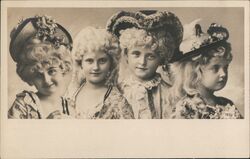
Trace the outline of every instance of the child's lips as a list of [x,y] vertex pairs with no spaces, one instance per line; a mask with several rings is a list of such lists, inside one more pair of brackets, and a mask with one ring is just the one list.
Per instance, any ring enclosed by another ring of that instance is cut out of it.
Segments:
[[97,76],[101,74],[101,72],[90,72],[91,75]]
[[100,74],[102,72],[90,72],[90,74]]
[[51,84],[49,84],[44,87],[49,88],[50,88],[54,86],[56,84],[53,83]]
[[224,78],[223,80],[219,80],[218,83],[225,83],[226,80]]
[[143,67],[136,67],[136,69],[143,70],[147,70],[147,68]]

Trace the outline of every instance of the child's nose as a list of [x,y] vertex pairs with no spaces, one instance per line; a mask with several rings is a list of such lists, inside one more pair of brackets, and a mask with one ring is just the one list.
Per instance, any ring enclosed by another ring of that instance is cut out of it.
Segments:
[[222,67],[219,71],[220,78],[221,77],[225,77],[226,76],[226,72]]
[[45,71],[44,75],[44,79],[47,84],[51,84],[52,83],[51,76],[47,73]]
[[93,65],[93,70],[99,70],[99,66],[98,62],[94,62]]
[[139,58],[139,64],[144,65],[142,66],[146,65],[146,57],[143,56]]

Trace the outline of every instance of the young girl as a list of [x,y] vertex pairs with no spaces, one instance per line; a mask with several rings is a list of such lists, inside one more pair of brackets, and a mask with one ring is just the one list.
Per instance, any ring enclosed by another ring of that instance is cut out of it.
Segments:
[[72,94],[69,93],[70,100],[69,101],[76,111],[76,117],[86,119],[129,119],[134,118],[133,113],[131,107],[127,102],[125,98],[121,95],[116,86],[118,67],[120,56],[120,49],[118,45],[118,41],[110,34],[104,29],[99,29],[88,27],[78,33],[75,39],[74,49],[75,59],[80,65],[84,76],[84,80],[78,89]]
[[159,66],[166,66],[172,57],[175,51],[177,50],[182,39],[182,26],[178,18],[172,13],[163,11],[163,12],[152,11],[148,10],[149,11],[141,11],[136,13],[126,12],[122,11],[113,16],[110,20],[107,27],[109,31],[119,37],[119,42],[131,73],[125,75],[125,79],[120,84],[120,89],[128,101],[132,106],[135,118],[140,119],[152,119],[168,118],[172,112],[172,108],[168,104],[166,99],[168,90],[170,85],[166,83],[156,71]]
[[184,53],[172,67],[174,83],[170,91],[171,92],[169,97],[171,104],[175,105],[176,109],[172,116],[174,118],[185,118],[208,119],[231,118],[241,118],[241,115],[234,105],[232,101],[226,98],[215,96],[214,92],[222,89],[226,84],[228,77],[228,67],[231,61],[232,61],[231,46],[227,41],[229,34],[226,28],[214,23],[208,29],[207,33],[203,33],[200,25],[194,23],[193,31],[194,33],[186,38],[181,45],[180,48]]
[[13,59],[16,63],[17,67],[17,73],[23,81],[36,88],[38,92],[26,91],[26,90],[16,96],[16,99],[8,112],[8,118],[29,119],[58,118],[66,117],[67,116],[62,114],[68,114],[69,110],[67,109],[67,105],[65,105],[65,101],[62,97],[71,78],[71,68],[72,62],[70,54],[72,39],[69,33],[60,25],[54,22],[50,17],[44,16],[37,16],[32,18],[28,18],[21,22],[11,33],[10,52]]

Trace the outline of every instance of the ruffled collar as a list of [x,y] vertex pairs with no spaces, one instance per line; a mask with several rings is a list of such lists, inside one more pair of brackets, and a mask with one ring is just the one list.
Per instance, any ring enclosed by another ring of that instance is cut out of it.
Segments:
[[131,76],[130,77],[126,82],[128,85],[138,85],[142,86],[148,90],[150,90],[155,87],[156,87],[161,83],[162,79],[160,74],[158,73],[156,73],[156,74],[153,79],[152,79],[148,81],[138,81],[135,77]]

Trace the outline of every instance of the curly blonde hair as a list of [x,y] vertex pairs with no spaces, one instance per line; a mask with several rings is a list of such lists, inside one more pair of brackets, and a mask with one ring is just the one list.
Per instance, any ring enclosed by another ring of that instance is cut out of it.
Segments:
[[100,51],[105,53],[109,56],[111,60],[110,75],[106,80],[106,81],[105,85],[109,85],[108,86],[117,84],[118,73],[119,69],[119,63],[121,50],[120,49],[117,38],[115,37],[104,29],[97,28],[91,27],[87,27],[85,28],[79,32],[74,40],[73,52],[75,61],[81,66],[84,55],[85,54],[89,52],[93,52]]
[[173,84],[169,91],[169,102],[173,104],[185,95],[194,95],[198,93],[198,87],[201,81],[201,79],[202,75],[200,70],[201,66],[207,65],[213,57],[221,57],[228,61],[229,63],[232,61],[231,44],[227,42],[223,42],[220,46],[216,46],[206,50],[199,55],[194,57],[187,58],[174,63],[170,65],[171,75],[171,79],[173,82]]
[[143,29],[132,28],[128,28],[130,29],[122,30],[120,33],[121,35],[119,39],[121,48],[124,54],[127,54],[129,50],[137,46],[142,47],[149,48],[153,51],[159,54],[162,59],[162,61],[161,65],[166,64],[167,64],[170,59],[172,58],[175,48],[176,48],[174,40],[170,33],[164,31],[158,30],[154,32],[155,31],[150,31],[150,32]]
[[47,68],[51,66],[55,66],[59,67],[64,75],[72,70],[72,60],[69,49],[62,45],[58,48],[53,47],[50,43],[44,42],[40,40],[33,37],[27,41],[24,46],[17,61],[17,66],[16,71],[18,75],[19,75],[21,79],[31,85],[32,85],[32,80],[36,75],[37,72],[41,72],[42,67],[43,68]]

